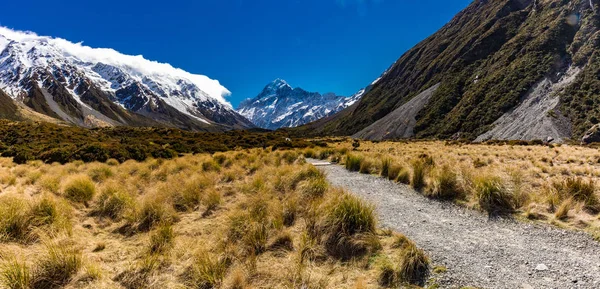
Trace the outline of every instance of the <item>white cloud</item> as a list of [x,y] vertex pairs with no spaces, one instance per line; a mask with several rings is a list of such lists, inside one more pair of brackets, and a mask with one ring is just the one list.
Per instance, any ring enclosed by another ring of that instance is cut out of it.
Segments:
[[[206,76],[190,73],[178,68],[175,68],[169,64],[148,60],[141,55],[134,56],[121,54],[113,49],[105,48],[93,48],[82,44],[84,43],[74,43],[64,39],[45,36],[40,36],[32,32],[26,31],[19,31],[0,26],[0,35],[4,36],[5,38],[19,42],[26,42],[30,40],[45,41],[62,50],[65,55],[74,57],[87,62],[100,62],[111,65],[122,67],[128,67],[130,71],[144,75],[151,75],[158,76],[162,78],[178,78],[186,79],[193,83],[212,97],[225,104],[231,105],[224,99],[232,93],[218,82]],[[0,52],[7,43],[3,44],[0,38]]]

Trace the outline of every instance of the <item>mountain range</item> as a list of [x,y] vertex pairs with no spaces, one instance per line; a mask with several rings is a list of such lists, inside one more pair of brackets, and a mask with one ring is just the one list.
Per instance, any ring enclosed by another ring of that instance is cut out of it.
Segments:
[[110,49],[95,49],[63,40],[0,28],[0,90],[0,116],[12,118],[53,118],[65,122],[89,127],[106,125],[169,126],[192,130],[219,131],[256,126],[271,129],[294,127],[290,132],[300,136],[340,135],[375,140],[410,138],[461,139],[483,141],[494,139],[563,141],[569,139],[600,140],[600,4],[592,0],[475,0],[438,31],[406,52],[377,80],[351,97],[314,93],[292,87],[283,80],[277,80],[267,85],[257,97],[245,101],[235,110],[224,98],[229,92],[215,80],[144,59],[140,56],[127,56]]
[[28,32],[22,32],[0,27],[0,91],[0,114],[8,114],[14,119],[21,119],[33,116],[86,127],[125,125],[130,126],[166,126],[198,131],[220,131],[250,128],[254,125],[237,113],[224,98],[230,92],[218,82],[205,76],[192,74],[166,64],[149,61],[140,56],[124,55],[111,49],[92,48],[57,38],[41,36]]
[[339,96],[333,93],[322,94],[314,92],[309,92],[301,88],[292,88],[285,80],[277,79],[266,86],[259,95],[252,99],[247,99],[240,104],[237,110],[240,114],[248,119],[257,126],[262,128],[274,130],[285,127],[295,127],[327,117],[336,113],[350,106],[355,103],[361,98],[365,91],[364,88],[350,97]]

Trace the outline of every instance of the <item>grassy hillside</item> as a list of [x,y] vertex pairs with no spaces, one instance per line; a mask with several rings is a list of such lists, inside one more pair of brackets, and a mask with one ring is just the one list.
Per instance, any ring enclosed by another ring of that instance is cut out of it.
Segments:
[[539,81],[546,77],[554,78],[564,72],[571,65],[584,66],[590,62],[583,77],[578,80],[562,98],[565,112],[574,122],[576,137],[596,120],[582,113],[586,107],[591,107],[596,98],[589,96],[583,100],[581,95],[596,95],[593,77],[597,41],[597,17],[589,7],[588,1],[536,1],[503,0],[499,1],[475,1],[440,30],[404,54],[363,98],[358,105],[334,118],[329,122],[312,124],[297,130],[301,134],[352,135],[400,106],[422,91],[436,84],[441,83],[432,100],[417,116],[416,136],[422,138],[432,137],[447,138],[457,135],[472,139],[489,129],[490,125],[504,113],[516,106],[524,95]]

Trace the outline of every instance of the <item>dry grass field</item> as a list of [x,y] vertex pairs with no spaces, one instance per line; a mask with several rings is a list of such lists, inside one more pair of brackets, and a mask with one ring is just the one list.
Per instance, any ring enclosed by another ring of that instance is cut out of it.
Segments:
[[[428,269],[428,258],[416,245],[398,233],[378,228],[373,206],[338,189],[329,187],[322,173],[305,162],[299,153],[255,149],[210,155],[206,154],[184,156],[171,160],[151,159],[143,162],[127,161],[121,164],[112,158],[105,163],[70,162],[64,165],[33,161],[19,166],[6,158],[0,160],[0,288],[323,288],[373,288],[421,282]],[[424,149],[444,148],[442,144],[429,144],[433,147],[415,145],[413,155]],[[381,145],[365,146],[375,158]],[[536,160],[537,164],[553,169],[548,163]],[[456,147],[457,152],[469,151]]]
[[409,184],[426,196],[443,201],[452,201],[471,208],[487,211],[492,215],[507,214],[523,219],[547,222],[557,226],[586,231],[600,239],[600,196],[597,191],[600,180],[600,152],[597,148],[572,145],[509,145],[461,144],[436,141],[410,142],[365,142],[355,143],[349,140],[340,140],[327,149],[304,149],[304,154],[310,157],[325,158],[342,163],[350,170],[371,174],[378,174],[402,183]]

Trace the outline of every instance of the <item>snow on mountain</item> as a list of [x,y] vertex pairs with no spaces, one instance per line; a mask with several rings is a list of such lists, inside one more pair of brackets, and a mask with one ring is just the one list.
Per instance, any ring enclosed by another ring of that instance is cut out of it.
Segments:
[[296,127],[334,114],[350,106],[360,99],[364,93],[364,89],[350,97],[339,96],[332,93],[321,94],[314,92],[308,92],[300,88],[293,88],[284,80],[280,79],[276,79],[265,87],[259,95],[252,99],[247,99],[240,104],[237,111],[248,119],[258,127],[269,129],[276,129],[284,127]]
[[[16,31],[0,26],[0,89],[8,93],[12,98],[46,114],[77,124],[82,125],[86,117],[93,117],[115,125],[127,125],[134,121],[138,126],[153,121],[160,123],[183,128],[199,129],[205,126],[216,126],[221,129],[252,126],[249,122],[234,111],[232,106],[224,98],[231,93],[216,80],[204,76],[190,73],[167,64],[148,60],[140,56],[124,55],[112,49],[87,47],[80,43],[73,43],[63,39],[37,35],[31,32]],[[150,119],[150,121],[140,120],[144,118]]]

